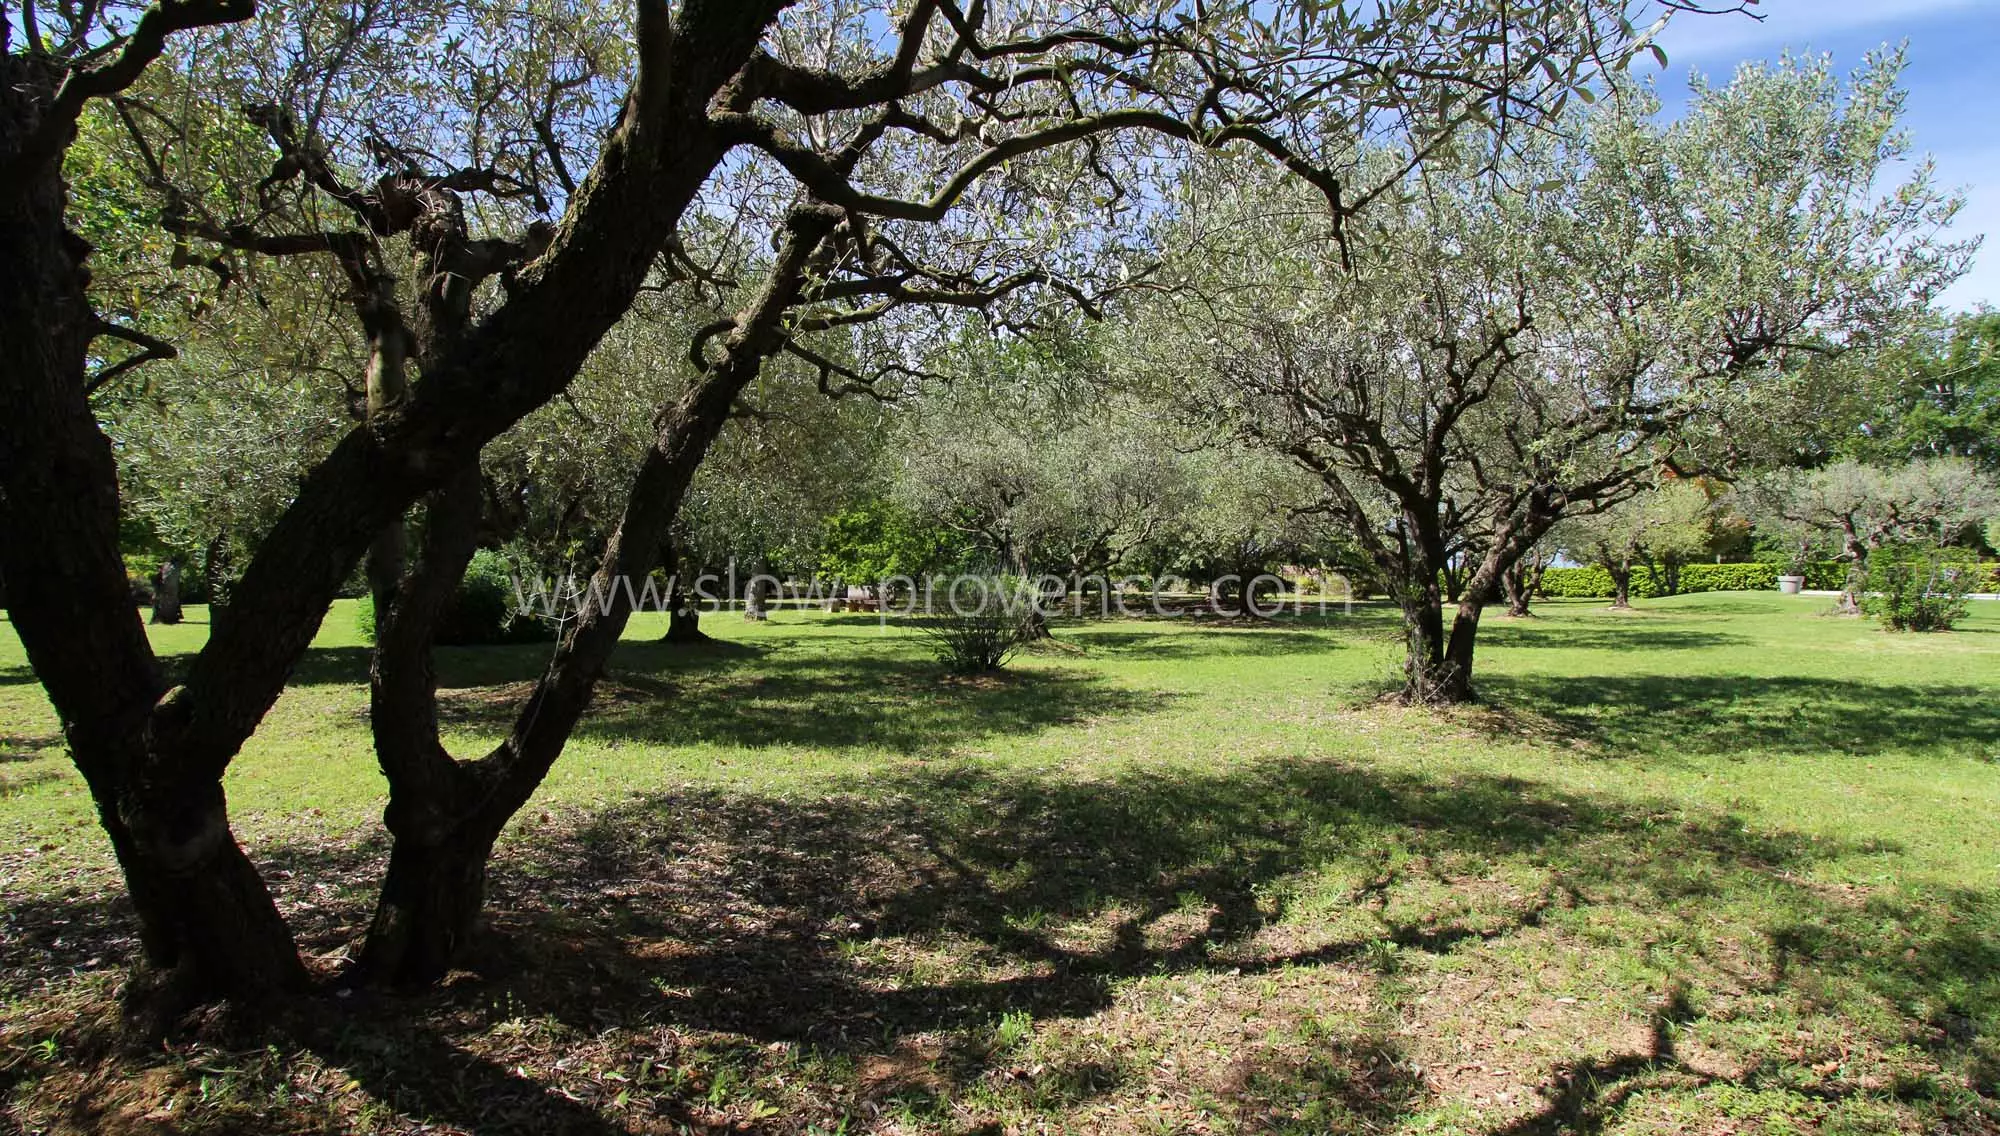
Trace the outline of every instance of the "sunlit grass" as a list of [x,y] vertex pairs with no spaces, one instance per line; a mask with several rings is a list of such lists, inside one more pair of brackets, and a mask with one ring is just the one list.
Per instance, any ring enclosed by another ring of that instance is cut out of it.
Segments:
[[[247,1079],[238,1103],[276,1127],[309,1125],[275,1094],[337,1064],[356,1082],[332,1115],[393,1128],[426,1114],[462,1129],[541,1130],[591,1124],[773,1122],[761,1111],[847,1131],[980,1130],[980,1125],[1147,1131],[1966,1131],[1992,1126],[2000,1044],[2000,605],[1984,604],[1952,635],[1892,636],[1807,598],[1714,594],[1643,603],[1636,613],[1549,602],[1532,621],[1488,620],[1479,662],[1483,706],[1439,715],[1376,702],[1398,664],[1395,624],[1381,607],[1254,627],[1137,620],[1058,625],[1058,642],[988,681],[947,678],[917,638],[871,617],[780,611],[765,625],[716,614],[703,624],[725,642],[696,650],[659,645],[660,616],[636,619],[589,720],[506,839],[494,871],[496,937],[513,945],[415,1020],[362,1015],[402,1056],[315,1042]],[[336,952],[365,925],[384,791],[368,745],[363,650],[344,604],[227,780],[235,821],[315,952]],[[116,927],[115,873],[18,647],[0,627],[0,886],[24,934],[4,952],[25,979],[86,962],[34,919]],[[455,751],[475,756],[503,736],[546,648],[443,651],[444,720]],[[20,1017],[46,1025],[67,991],[121,965],[109,952],[77,978],[8,983]],[[516,1116],[488,1117],[474,1098],[493,1069],[530,1089]],[[165,654],[195,650],[205,628],[192,624],[154,632]],[[15,1090],[32,1111],[62,1089],[54,1071]],[[432,1087],[446,1069],[464,1098]]]

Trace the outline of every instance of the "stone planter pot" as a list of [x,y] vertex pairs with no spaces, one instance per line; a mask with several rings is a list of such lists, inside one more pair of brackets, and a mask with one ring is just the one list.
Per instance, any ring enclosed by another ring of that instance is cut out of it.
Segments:
[[1800,594],[1806,579],[1802,576],[1784,575],[1777,578],[1778,589],[1782,594],[1791,595]]

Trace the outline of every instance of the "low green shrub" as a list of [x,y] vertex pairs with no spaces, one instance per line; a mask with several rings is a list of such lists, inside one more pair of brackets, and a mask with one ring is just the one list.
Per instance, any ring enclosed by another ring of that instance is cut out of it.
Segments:
[[1923,632],[1949,630],[1968,612],[1967,594],[1977,589],[1989,573],[1970,557],[1957,550],[1926,548],[1882,549],[1870,557],[1869,594],[1862,599],[1862,609],[1889,630]]
[[[498,552],[481,549],[471,560],[452,602],[437,626],[434,641],[440,645],[459,646],[492,645],[552,641],[555,631],[551,624],[537,615],[518,612],[513,576],[507,560]],[[373,644],[376,635],[375,614],[372,598],[363,597],[357,608],[357,627],[364,641]]]
[[1015,577],[964,577],[956,580],[951,593],[931,596],[932,612],[918,622],[917,627],[930,641],[938,660],[954,673],[977,674],[998,670],[1016,651],[1044,632],[1045,624],[1039,606],[1041,597],[1034,583]]

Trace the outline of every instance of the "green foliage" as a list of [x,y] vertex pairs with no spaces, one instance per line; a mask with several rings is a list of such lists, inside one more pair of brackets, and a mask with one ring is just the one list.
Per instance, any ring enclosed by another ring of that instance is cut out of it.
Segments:
[[[1543,573],[1538,594],[1545,597],[1562,599],[1609,598],[1616,592],[1609,572],[1599,564],[1575,567],[1551,567]],[[1649,598],[1651,590],[1646,580],[1635,578],[1632,583],[1632,593],[1635,598]]]
[[[1699,559],[1713,541],[1699,488],[1675,488],[1593,518],[1584,506],[1616,500],[1681,445],[1723,466],[1792,448],[1795,429],[1823,406],[1802,359],[1871,343],[1919,318],[1934,290],[1962,271],[1970,247],[1936,236],[1959,203],[1924,168],[1893,170],[1906,145],[1896,129],[1900,57],[1882,54],[1844,83],[1823,60],[1743,67],[1724,88],[1698,83],[1685,113],[1665,121],[1650,93],[1623,91],[1499,162],[1516,193],[1494,193],[1486,154],[1433,155],[1417,173],[1385,154],[1359,163],[1358,177],[1408,178],[1356,220],[1354,239],[1335,248],[1310,192],[1223,166],[1190,181],[1168,268],[1176,282],[1122,325],[1136,371],[1191,418],[1220,419],[1311,473],[1327,487],[1322,502],[1371,550],[1377,577],[1411,588],[1442,566],[1405,537],[1416,514],[1458,548],[1493,548],[1525,521],[1523,501],[1560,495],[1577,527],[1601,529],[1565,545],[1573,558],[1626,565]],[[1746,320],[1769,332],[1747,356],[1738,330]],[[1468,388],[1459,363],[1473,354],[1491,361]]]
[[[450,607],[438,624],[434,641],[440,645],[465,646],[545,642],[553,639],[554,629],[538,615],[520,612],[511,564],[498,552],[482,549],[473,556]],[[356,610],[356,626],[364,642],[373,643],[377,632],[373,599],[363,596]]]
[[1019,649],[1036,637],[1042,625],[1038,594],[1031,582],[1018,577],[1000,575],[985,577],[960,577],[950,593],[932,596],[932,612],[917,624],[930,643],[939,661],[956,674],[978,674],[999,670]]
[[1737,500],[1757,524],[1767,552],[1783,556],[1793,567],[1803,568],[1816,550],[1846,553],[1851,542],[1866,548],[1913,541],[1942,547],[1956,543],[1983,519],[2000,513],[2000,484],[1966,458],[1951,456],[1915,460],[1892,466],[1874,466],[1848,459],[1811,470],[1781,469],[1750,478],[1736,488]]
[[1984,309],[1960,314],[1918,336],[1900,352],[1893,352],[1875,369],[1875,381],[1863,385],[1873,412],[1851,447],[1856,456],[1883,464],[1944,455],[1966,457],[1988,471],[2000,471],[2000,340],[2000,311]]
[[1197,486],[1184,446],[1170,425],[1141,402],[1106,392],[1107,376],[1093,344],[1066,339],[1040,344],[983,335],[958,343],[947,364],[970,378],[925,390],[907,405],[885,474],[897,506],[929,523],[957,530],[1003,569],[1018,573],[1109,573],[1142,546],[1178,528],[1196,506]]
[[971,546],[963,534],[930,522],[894,502],[874,497],[828,517],[823,526],[817,559],[820,572],[833,578],[859,583],[874,583],[897,577],[917,578],[964,562],[971,553]]
[[1609,571],[1658,562],[1678,563],[1703,552],[1711,541],[1711,508],[1707,493],[1689,481],[1670,481],[1601,511],[1566,519],[1552,532],[1557,547],[1575,560],[1594,562]]
[[1821,560],[1805,564],[1803,572],[1804,581],[1803,588],[1811,590],[1839,590],[1845,588],[1850,570],[1849,562],[1840,560]]
[[1863,609],[1889,630],[1923,632],[1949,630],[1968,614],[1968,597],[1986,574],[1974,559],[1959,550],[1917,546],[1882,550],[1870,558],[1869,594],[1862,599]]
[[[1728,564],[1692,564],[1681,567],[1679,577],[1680,591],[1686,593],[1726,591],[1754,591],[1767,590],[1775,587],[1777,574],[1772,565],[1752,563]],[[1651,587],[1651,573],[1642,573],[1640,577]]]
[[[1679,571],[1679,592],[1757,591],[1775,589],[1779,567],[1764,563],[1697,564],[1684,565]],[[1543,574],[1539,594],[1552,598],[1608,598],[1614,595],[1615,589],[1609,572],[1599,564],[1582,567],[1550,568]],[[1660,591],[1655,574],[1642,569],[1633,573],[1629,592],[1634,599],[1656,598]],[[1828,567],[1844,573],[1844,565],[1833,564]]]

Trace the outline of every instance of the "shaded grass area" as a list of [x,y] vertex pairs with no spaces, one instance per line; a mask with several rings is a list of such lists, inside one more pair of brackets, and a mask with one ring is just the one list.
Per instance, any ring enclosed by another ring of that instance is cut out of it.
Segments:
[[[1117,621],[1061,629],[1068,648],[990,683],[945,681],[913,642],[852,619],[744,627],[737,643],[699,653],[628,643],[590,723],[544,793],[504,839],[493,882],[495,918],[464,974],[413,1001],[352,992],[266,1028],[204,1019],[164,1053],[126,1055],[113,1044],[107,997],[132,943],[110,871],[65,776],[0,798],[0,890],[5,892],[0,1087],[18,1124],[74,1131],[849,1132],[1993,1132],[2000,1060],[1999,719],[1980,694],[2000,673],[1993,636],[1888,637],[1777,598],[1693,597],[1628,617],[1571,604],[1494,630],[1483,683],[1493,707],[1436,717],[1339,698],[1393,660],[1393,628],[1382,614],[1260,628]],[[330,968],[361,928],[381,860],[356,651],[333,637],[230,778],[243,831],[307,944]],[[542,656],[512,648],[444,656],[450,730],[468,752],[498,734]],[[47,720],[0,701],[0,732],[46,740]]]
[[1911,684],[1809,676],[1685,675],[1665,683],[1655,676],[1559,676],[1541,675],[1494,678],[1485,690],[1502,704],[1545,715],[1567,736],[1590,743],[1606,753],[1698,757],[1807,752],[1861,755],[1940,746],[1976,756],[2000,753],[2000,716],[1994,710],[1995,688],[1968,684]]

